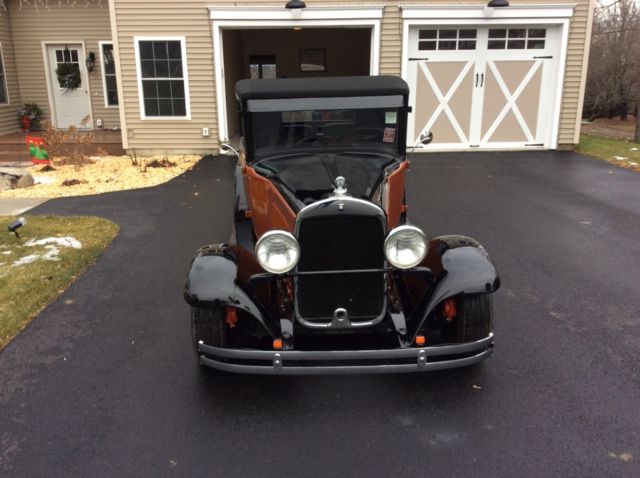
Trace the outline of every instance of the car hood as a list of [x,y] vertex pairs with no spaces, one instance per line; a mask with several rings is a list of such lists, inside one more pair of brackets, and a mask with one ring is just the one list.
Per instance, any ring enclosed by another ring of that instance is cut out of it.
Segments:
[[338,176],[342,176],[346,181],[347,194],[353,197],[370,200],[382,179],[387,168],[399,163],[400,159],[390,155],[361,152],[319,153],[301,154],[268,158],[263,159],[254,165],[256,170],[269,178],[275,183],[288,190],[287,196],[293,195],[303,205],[307,205],[318,200],[331,196],[336,186],[335,181]]

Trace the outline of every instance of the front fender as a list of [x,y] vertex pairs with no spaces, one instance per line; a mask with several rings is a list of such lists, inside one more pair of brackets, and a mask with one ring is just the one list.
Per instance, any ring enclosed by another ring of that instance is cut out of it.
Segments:
[[498,290],[500,286],[500,279],[497,271],[488,254],[482,246],[475,240],[461,236],[444,236],[430,242],[430,246],[438,244],[439,250],[437,263],[429,265],[438,272],[439,278],[430,297],[421,313],[422,318],[417,330],[422,326],[424,322],[437,305],[445,299],[459,294],[492,293]]
[[244,251],[238,251],[239,246],[229,247],[224,244],[205,246],[198,250],[194,256],[184,285],[184,297],[186,302],[192,306],[208,308],[219,306],[232,306],[249,314],[262,324],[264,328],[273,335],[274,331],[267,321],[261,307],[237,284],[238,272],[238,257]]

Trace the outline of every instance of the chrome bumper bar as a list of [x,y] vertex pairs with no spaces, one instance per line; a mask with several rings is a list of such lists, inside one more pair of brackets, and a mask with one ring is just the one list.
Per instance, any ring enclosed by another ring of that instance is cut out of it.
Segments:
[[[490,356],[493,349],[494,337],[491,335],[479,341],[453,345],[375,350],[323,351],[274,350],[232,349],[212,347],[201,342],[197,345],[201,364],[227,372],[251,374],[298,375],[403,373],[412,372],[433,371],[473,365]],[[384,361],[387,363],[366,363]]]

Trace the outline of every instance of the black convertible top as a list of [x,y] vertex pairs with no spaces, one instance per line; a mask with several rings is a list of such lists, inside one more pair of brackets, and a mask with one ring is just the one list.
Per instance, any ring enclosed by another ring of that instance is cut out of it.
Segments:
[[249,99],[309,98],[338,97],[393,95],[401,95],[405,96],[409,94],[409,87],[403,79],[395,76],[352,76],[350,77],[326,77],[304,78],[270,79],[248,79],[237,81],[235,88],[237,98],[241,103]]

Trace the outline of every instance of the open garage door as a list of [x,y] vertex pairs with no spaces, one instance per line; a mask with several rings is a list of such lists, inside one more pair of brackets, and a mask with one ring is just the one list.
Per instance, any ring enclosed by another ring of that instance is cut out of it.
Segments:
[[558,36],[555,27],[534,25],[491,27],[413,27],[410,31],[410,54],[407,72],[412,93],[410,101],[413,109],[410,118],[408,144],[415,144],[423,132],[432,131],[435,139],[426,149],[516,149],[536,147],[551,147],[554,133],[552,117],[555,109],[554,85],[557,81]]

